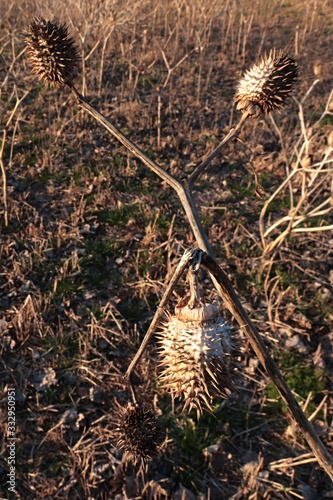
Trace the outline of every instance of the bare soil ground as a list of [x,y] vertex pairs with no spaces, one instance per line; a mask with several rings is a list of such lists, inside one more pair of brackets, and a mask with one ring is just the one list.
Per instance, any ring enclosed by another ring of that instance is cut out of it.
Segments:
[[[0,209],[0,367],[1,407],[0,498],[45,499],[316,499],[333,498],[333,488],[326,474],[320,468],[247,342],[243,338],[238,392],[225,401],[216,400],[213,413],[206,412],[198,423],[194,412],[186,416],[157,385],[156,344],[153,339],[135,372],[139,396],[154,406],[166,436],[160,452],[143,471],[125,461],[115,442],[119,407],[125,407],[131,397],[123,376],[144,335],[165,288],[185,248],[196,245],[184,212],[174,193],[79,108],[67,91],[47,88],[32,76],[27,65],[23,32],[34,15],[66,22],[82,53],[82,68],[76,84],[91,102],[149,155],[179,179],[189,174],[241,117],[233,103],[236,85],[243,72],[265,52],[273,48],[286,50],[300,64],[300,77],[293,96],[281,112],[246,123],[239,140],[228,145],[196,184],[196,200],[207,235],[222,268],[226,271],[289,384],[328,450],[333,453],[333,239],[332,235],[333,111],[333,1],[199,1],[157,0],[104,1],[0,0],[0,163],[2,170]],[[8,389],[16,392],[15,493],[8,490]],[[254,166],[264,191],[263,199],[255,195]],[[208,277],[202,280],[208,297],[215,297]],[[225,310],[237,338],[237,325]],[[183,283],[177,292],[179,298],[185,289]]]

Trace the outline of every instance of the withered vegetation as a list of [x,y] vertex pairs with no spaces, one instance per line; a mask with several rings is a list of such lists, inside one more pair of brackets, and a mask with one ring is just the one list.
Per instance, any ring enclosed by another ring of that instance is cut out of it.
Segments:
[[[171,173],[181,178],[195,169],[240,117],[234,101],[240,77],[272,47],[291,55],[300,66],[296,90],[283,110],[246,123],[238,140],[229,143],[198,181],[195,194],[201,217],[219,263],[228,274],[288,382],[329,451],[333,452],[332,420],[333,416],[333,247],[332,243],[333,101],[333,11],[329,2],[227,1],[183,1],[59,1],[14,0],[0,3],[0,165],[2,175],[0,205],[0,360],[1,412],[0,497],[11,498],[8,488],[7,401],[8,388],[16,388],[16,499],[110,499],[137,498],[283,499],[327,497],[333,488],[312,455],[245,340],[238,358],[242,371],[235,394],[223,401],[217,398],[198,423],[195,413],[181,414],[183,404],[172,400],[158,383],[158,347],[153,339],[134,373],[140,399],[152,407],[165,434],[158,453],[144,468],[128,463],[119,445],[119,407],[126,408],[131,397],[123,376],[147,329],[167,283],[185,248],[195,243],[182,208],[173,192],[80,110],[66,88],[47,88],[30,73],[24,40],[27,24],[36,16],[65,23],[80,48],[79,71],[75,84],[105,115]],[[201,286],[208,298],[216,298],[210,282],[203,275]],[[187,286],[183,282],[169,307],[172,311]],[[254,168],[261,186],[261,198],[257,196]],[[235,337],[239,332],[225,309]]]

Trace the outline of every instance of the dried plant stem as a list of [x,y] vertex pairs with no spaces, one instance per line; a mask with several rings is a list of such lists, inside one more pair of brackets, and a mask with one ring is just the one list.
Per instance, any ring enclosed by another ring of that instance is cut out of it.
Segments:
[[203,171],[220,152],[224,146],[229,142],[237,137],[243,125],[250,115],[246,112],[244,112],[239,122],[235,128],[232,128],[219,144],[194,171],[189,177],[188,180],[189,191],[191,191],[195,181],[198,177]]
[[78,100],[81,107],[91,115],[119,140],[128,150],[138,158],[156,174],[170,186],[175,190],[183,206],[187,216],[196,240],[200,247],[210,254],[213,255],[210,245],[206,236],[199,216],[191,196],[189,189],[174,177],[169,174],[160,166],[154,161],[147,157],[144,152],[125,136],[106,118],[100,113],[72,86],[71,90]]
[[312,451],[320,464],[333,481],[333,459],[321,441],[291,392],[282,375],[270,355],[253,323],[242,306],[228,278],[224,272],[213,258],[207,254],[202,256],[202,265],[215,277],[215,284],[220,294],[234,314],[235,318],[246,334],[249,341],[259,360],[269,375],[299,426]]
[[303,455],[295,457],[277,460],[272,462],[268,465],[269,470],[280,469],[284,469],[297,466],[315,462],[316,458],[311,455],[313,454],[309,453],[305,453]]
[[[6,228],[9,224],[8,205],[8,200],[7,177],[6,168],[4,162],[4,152],[7,136],[7,131],[19,107],[29,92],[27,89],[21,98],[16,97],[16,102],[4,127],[3,130],[2,140],[0,148],[0,167],[2,175],[3,181],[3,194],[4,216],[4,221]],[[17,124],[17,122],[14,128],[14,137],[15,133]],[[24,52],[22,51],[20,55]]]
[[164,313],[164,309],[169,299],[171,294],[189,263],[191,261],[195,258],[195,254],[199,251],[196,249],[187,249],[184,254],[177,267],[171,279],[167,288],[164,293],[153,319],[145,336],[137,352],[129,366],[125,374],[126,379],[130,380],[132,372],[136,365],[140,359],[150,340],[155,330],[159,323],[161,318]]
[[3,194],[4,216],[4,222],[6,227],[7,227],[9,222],[8,215],[8,202],[7,181],[7,176],[5,166],[3,160],[4,149],[6,140],[7,132],[6,128],[3,129],[3,134],[1,146],[0,151],[0,166],[2,175],[3,183]]
[[[202,262],[212,276],[215,287],[240,326],[245,333],[253,349],[275,385],[301,429],[310,447],[320,464],[333,481],[333,460],[319,438],[285,382],[282,375],[270,355],[253,323],[244,309],[233,288],[232,284],[225,273],[219,266],[213,258],[213,253],[210,246],[191,196],[191,188],[196,178],[220,151],[225,144],[236,137],[245,121],[248,117],[247,113],[244,113],[237,127],[230,132],[213,152],[199,166],[188,179],[187,183],[183,184],[168,173],[154,161],[150,159],[133,143],[91,105],[85,99],[72,84],[71,89],[78,100],[81,107],[91,115],[119,140],[126,148],[173,188],[179,197],[185,211],[199,247],[206,252]],[[126,378],[130,380],[131,372],[144,351],[163,312],[162,308],[186,266],[189,257],[186,253],[186,257],[177,269],[176,276],[169,286],[163,300],[146,335],[143,343],[126,373]]]
[[160,149],[161,149],[161,122],[162,124],[161,117],[162,103],[161,94],[162,93],[158,92],[158,96],[157,115],[157,148]]
[[[305,124],[301,119],[304,138],[304,142],[299,153],[297,162],[293,169],[289,172],[286,178],[271,196],[265,203],[262,208],[259,220],[259,225],[263,251],[263,255],[267,255],[276,248],[281,246],[287,237],[293,233],[306,232],[313,232],[328,231],[332,229],[332,225],[318,225],[311,227],[305,227],[304,222],[312,222],[312,220],[330,213],[332,210],[331,197],[328,197],[322,201],[323,195],[322,189],[325,184],[332,176],[332,168],[325,169],[325,165],[330,165],[332,158],[332,147],[327,149],[324,156],[320,162],[312,165],[312,168],[305,168],[302,164],[301,156],[304,150],[305,157],[307,154],[309,141],[306,137],[305,130]],[[268,208],[281,191],[285,190],[287,184],[290,196],[289,196],[291,208],[288,214],[274,222],[266,229],[265,226],[265,219]],[[278,228],[279,233],[271,243],[267,241],[268,237]],[[300,190],[297,201],[293,192]],[[317,201],[321,201],[318,205],[314,206]],[[311,204],[314,208],[310,209]]]

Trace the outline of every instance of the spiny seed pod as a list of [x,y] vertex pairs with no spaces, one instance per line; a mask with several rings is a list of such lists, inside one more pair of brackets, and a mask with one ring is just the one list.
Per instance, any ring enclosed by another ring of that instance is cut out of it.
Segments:
[[230,373],[232,345],[230,333],[230,328],[220,315],[220,302],[208,303],[190,309],[186,299],[176,306],[175,314],[169,317],[159,335],[159,349],[161,374],[160,375],[161,386],[170,392],[173,397],[182,398],[185,402],[183,411],[196,408],[198,420],[202,413],[203,406],[211,411],[212,400],[214,395],[225,397],[229,395],[233,386]]
[[68,35],[68,27],[64,24],[59,26],[55,23],[37,17],[31,24],[25,35],[26,37],[28,61],[32,69],[33,73],[46,83],[52,85],[56,85],[62,87],[67,85],[71,86],[74,79],[77,73],[77,68],[80,57],[78,49],[75,44],[74,40]]
[[235,99],[237,103],[237,109],[241,110],[254,118],[258,117],[262,113],[268,113],[275,109],[279,109],[283,106],[284,102],[291,91],[294,83],[298,76],[298,66],[296,62],[282,51],[271,50],[269,54],[264,56],[258,64],[256,64],[245,73],[241,81],[239,82]]
[[153,456],[157,454],[161,438],[161,432],[157,421],[157,417],[153,410],[145,405],[129,404],[127,408],[122,411],[119,418],[118,427],[119,438],[117,446],[125,451],[125,459],[131,461],[135,464],[140,462],[145,463],[149,461]]

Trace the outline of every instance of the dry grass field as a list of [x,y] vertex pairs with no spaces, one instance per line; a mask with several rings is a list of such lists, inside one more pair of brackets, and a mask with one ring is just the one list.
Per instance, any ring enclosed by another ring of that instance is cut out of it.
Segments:
[[[333,0],[212,0],[205,2],[197,0],[0,0],[0,433],[0,498],[34,499],[166,499],[183,500],[300,499],[309,500],[333,498],[331,480],[317,462],[287,408],[227,308],[222,306],[239,346],[237,388],[226,400],[215,399],[212,412],[205,411],[198,421],[195,411],[185,414],[178,400],[173,401],[159,384],[156,342],[153,338],[134,372],[139,399],[154,407],[163,433],[160,451],[144,468],[129,462],[116,444],[119,419],[131,396],[124,375],[143,338],[166,287],[185,249],[197,245],[183,209],[175,193],[79,107],[67,88],[48,88],[30,72],[23,33],[35,16],[66,23],[80,50],[80,70],[75,82],[78,89],[100,111],[151,158],[180,180],[191,173],[241,118],[233,102],[238,82],[245,70],[273,48],[282,49],[299,63],[299,76],[294,92],[281,111],[246,121],[238,139],[228,143],[195,184],[195,201],[218,263],[227,274],[292,391],[329,452],[333,452]],[[10,456],[8,423],[10,390],[15,389],[15,492],[9,489]],[[187,286],[183,280],[174,293],[167,311],[171,312]],[[203,274],[201,283],[207,297],[216,297],[212,282]],[[263,195],[256,195],[255,169]]]

